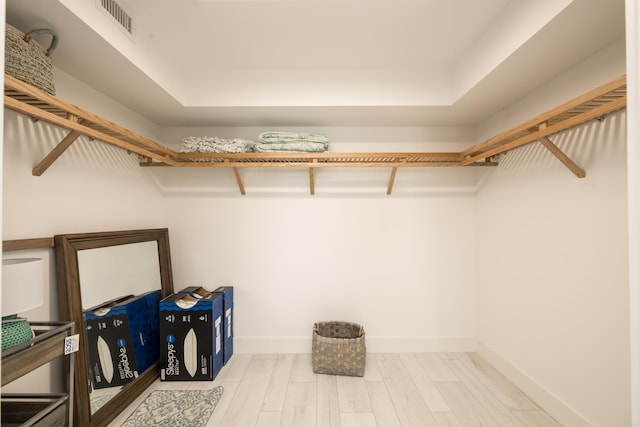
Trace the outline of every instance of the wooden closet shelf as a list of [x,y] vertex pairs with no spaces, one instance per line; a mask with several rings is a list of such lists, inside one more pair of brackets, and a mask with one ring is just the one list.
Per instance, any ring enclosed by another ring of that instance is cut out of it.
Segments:
[[556,147],[548,137],[554,134],[594,119],[599,119],[610,113],[626,107],[626,76],[622,76],[496,136],[460,152],[374,153],[236,153],[232,154],[204,153],[181,153],[137,134],[5,74],[5,107],[69,130],[68,134],[51,153],[34,168],[33,175],[41,175],[81,134],[137,154],[141,157],[140,166],[215,167],[233,167],[241,189],[244,194],[237,168],[248,167],[297,167],[310,168],[310,176],[313,168],[344,167],[393,167],[392,182],[397,167],[431,167],[496,166],[495,156],[538,140],[546,147],[575,174],[579,177],[585,176],[584,171]]
[[[235,153],[231,154],[213,153],[177,153],[175,159],[179,161],[179,166],[190,167],[329,167],[423,167],[459,166],[463,158],[460,153],[451,153],[435,152],[431,153],[423,152],[410,153],[406,152],[362,153],[345,153],[324,152],[320,153]],[[154,162],[141,163],[146,166],[167,166]],[[497,164],[490,162],[478,162],[474,164],[484,166]]]

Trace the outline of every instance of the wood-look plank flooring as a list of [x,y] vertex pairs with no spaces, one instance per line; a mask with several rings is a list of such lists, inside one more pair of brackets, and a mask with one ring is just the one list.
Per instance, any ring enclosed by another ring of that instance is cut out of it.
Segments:
[[463,426],[558,427],[558,423],[494,368],[473,353],[405,353],[399,354],[367,354],[365,377],[353,377],[313,374],[310,354],[235,354],[213,382],[156,382],[111,423],[111,427],[120,426],[150,391],[164,389],[208,389],[222,384],[225,392],[208,422],[207,427],[404,427],[412,426],[457,427]]

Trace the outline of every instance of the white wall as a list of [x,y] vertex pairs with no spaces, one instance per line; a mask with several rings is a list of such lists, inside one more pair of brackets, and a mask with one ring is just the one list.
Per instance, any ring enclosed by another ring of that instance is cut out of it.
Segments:
[[173,235],[174,282],[176,287],[200,285],[210,289],[223,284],[233,284],[236,288],[236,343],[238,352],[309,352],[313,322],[325,320],[348,320],[363,324],[367,332],[369,352],[474,350],[476,301],[474,254],[474,200],[469,197],[450,197],[433,199],[358,197],[267,197],[243,198],[206,198],[184,197],[168,202],[167,216]]
[[504,372],[564,425],[625,426],[630,424],[629,341],[626,177],[626,116],[623,111],[609,116],[602,123],[595,121],[553,137],[556,144],[586,169],[587,177],[579,180],[539,144],[527,146],[509,153],[503,160],[499,169],[491,172],[478,194],[478,217],[479,313],[478,330],[479,352]]
[[[506,155],[498,169],[489,172],[477,195],[479,288],[478,351],[565,425],[622,426],[630,424],[630,362],[627,225],[626,112],[618,112],[607,117],[604,122],[594,121],[551,138],[566,153],[587,171],[587,177],[579,180],[540,144],[523,147]],[[485,137],[495,132],[501,122],[505,126],[514,125],[625,73],[625,44],[620,40],[547,84],[482,125],[478,132]]]
[[[308,170],[241,169],[247,195],[241,196],[231,170],[154,168],[153,174],[166,197],[167,220],[172,231],[175,288],[200,285],[210,289],[226,283],[236,286],[236,347],[239,352],[310,352],[312,323],[325,320],[348,320],[364,324],[369,352],[475,350],[476,316],[474,196],[482,169],[399,169],[392,195],[385,195],[391,168],[317,169],[315,195],[310,195]],[[335,152],[436,150],[457,150],[469,136],[468,130],[411,128],[327,128],[308,130],[328,134]],[[188,135],[257,138],[259,129],[207,129],[169,129],[163,134],[166,141],[176,141]]]
[[640,115],[640,57],[639,53],[640,45],[640,9],[637,1],[626,0],[626,10],[627,74],[628,93],[627,110],[629,117],[636,117],[636,120],[629,120],[627,128],[628,172],[629,235],[630,307],[631,372],[632,426],[640,426],[640,152],[637,141],[640,137],[640,123],[637,119]]

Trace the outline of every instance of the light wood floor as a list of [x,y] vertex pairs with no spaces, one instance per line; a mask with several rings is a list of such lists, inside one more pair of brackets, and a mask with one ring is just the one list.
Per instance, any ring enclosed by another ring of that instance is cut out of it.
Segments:
[[[329,426],[333,427],[372,426],[384,427],[401,426],[560,426],[522,392],[497,371],[473,353],[412,353],[408,354],[367,354],[366,373],[363,378],[313,374],[310,354],[290,354],[268,355],[235,354],[213,382],[155,382],[148,391],[160,389],[208,389],[221,384],[224,388],[224,393],[207,426],[250,427],[288,426],[296,427]],[[130,405],[110,426],[119,426],[144,398],[146,393]]]

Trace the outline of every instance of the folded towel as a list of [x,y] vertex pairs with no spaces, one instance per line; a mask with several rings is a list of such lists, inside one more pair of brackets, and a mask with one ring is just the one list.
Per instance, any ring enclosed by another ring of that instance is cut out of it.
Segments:
[[322,152],[326,151],[328,147],[328,143],[310,142],[284,142],[280,143],[261,143],[256,146],[256,150],[259,152]]
[[262,132],[258,138],[259,142],[264,143],[293,142],[309,142],[328,143],[329,139],[324,135],[319,134],[284,132]]
[[253,141],[238,138],[230,139],[224,139],[216,137],[210,137],[205,136],[201,137],[190,137],[184,138],[181,152],[186,153],[235,153],[254,152],[257,144]]

